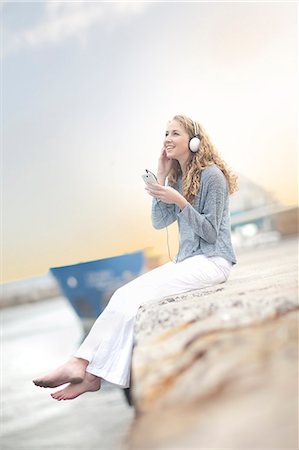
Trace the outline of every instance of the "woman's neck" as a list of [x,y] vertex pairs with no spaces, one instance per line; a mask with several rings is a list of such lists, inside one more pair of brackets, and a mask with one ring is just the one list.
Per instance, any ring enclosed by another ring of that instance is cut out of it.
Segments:
[[190,156],[187,156],[189,157],[179,160],[178,161],[181,169],[182,175],[183,178],[185,176],[187,171],[187,167],[190,161]]

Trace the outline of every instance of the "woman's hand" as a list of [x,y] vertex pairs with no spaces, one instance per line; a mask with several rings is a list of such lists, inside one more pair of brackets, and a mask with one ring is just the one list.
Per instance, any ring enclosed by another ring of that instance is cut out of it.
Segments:
[[158,182],[162,185],[166,184],[165,183],[166,177],[167,177],[173,165],[173,160],[167,157],[165,147],[163,147],[158,161],[158,167],[157,176]]
[[157,198],[165,203],[171,204],[175,204],[181,209],[183,209],[188,203],[186,199],[176,190],[173,188],[169,186],[163,186],[159,184],[147,184],[146,188],[145,188],[148,193],[153,197]]

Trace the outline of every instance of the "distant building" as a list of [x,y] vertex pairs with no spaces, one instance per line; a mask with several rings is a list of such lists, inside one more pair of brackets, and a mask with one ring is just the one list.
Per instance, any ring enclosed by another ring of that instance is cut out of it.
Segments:
[[253,182],[243,175],[239,175],[238,182],[239,190],[230,197],[230,204],[232,227],[233,232],[238,227],[250,223],[254,223],[259,230],[272,229],[271,223],[269,223],[269,211],[282,206],[274,199],[273,195],[259,185]]
[[244,211],[254,209],[263,206],[271,204],[276,204],[278,203],[274,198],[272,194],[263,188],[259,185],[253,182],[246,177],[242,175],[238,175],[238,184],[239,190],[234,194],[230,198],[230,207],[232,215],[234,215]]
[[287,207],[278,202],[270,192],[253,182],[243,175],[239,175],[238,183],[239,187],[238,191],[230,197],[231,223],[233,241],[236,246],[248,246],[277,241],[282,236],[294,234],[298,234],[298,207]]

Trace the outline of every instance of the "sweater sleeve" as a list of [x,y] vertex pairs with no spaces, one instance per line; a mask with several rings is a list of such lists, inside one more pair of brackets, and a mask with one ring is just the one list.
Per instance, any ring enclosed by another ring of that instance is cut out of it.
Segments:
[[190,203],[179,213],[180,220],[184,220],[200,238],[211,244],[215,242],[217,238],[225,204],[225,202],[228,192],[226,179],[222,173],[215,173],[207,181],[204,205],[201,213],[196,210]]
[[153,197],[152,206],[152,211],[151,215],[153,227],[156,229],[161,229],[166,227],[172,223],[177,219],[177,216],[174,204],[167,204],[154,198]]

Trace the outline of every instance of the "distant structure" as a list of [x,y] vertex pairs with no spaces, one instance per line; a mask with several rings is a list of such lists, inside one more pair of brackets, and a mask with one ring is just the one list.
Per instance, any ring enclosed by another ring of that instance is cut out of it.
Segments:
[[238,174],[238,190],[231,198],[231,211],[235,214],[242,211],[247,210],[253,209],[259,207],[269,204],[277,204],[277,202],[274,198],[272,194],[266,190],[243,175]]
[[239,190],[230,197],[231,221],[232,234],[234,245],[239,246],[249,246],[272,242],[278,240],[284,236],[298,234],[298,206],[285,206],[278,202],[272,194],[246,177],[239,174],[238,182]]
[[257,226],[258,230],[268,230],[272,228],[270,223],[268,214],[273,208],[276,209],[281,206],[275,199],[272,194],[257,184],[253,182],[246,177],[239,174],[238,177],[238,184],[239,190],[230,197],[230,204],[232,228],[233,232],[240,226],[250,223],[253,223]]

